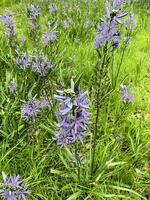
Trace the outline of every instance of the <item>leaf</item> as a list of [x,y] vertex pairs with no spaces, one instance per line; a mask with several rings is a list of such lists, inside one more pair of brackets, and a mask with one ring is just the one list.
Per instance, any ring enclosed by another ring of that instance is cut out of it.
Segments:
[[83,193],[80,191],[78,192],[77,192],[73,194],[68,198],[66,199],[69,200],[75,200],[79,197],[81,197],[79,196]]

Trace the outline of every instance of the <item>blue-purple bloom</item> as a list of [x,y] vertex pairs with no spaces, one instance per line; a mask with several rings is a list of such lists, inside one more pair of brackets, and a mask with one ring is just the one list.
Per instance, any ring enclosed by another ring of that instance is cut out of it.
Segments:
[[76,142],[77,141],[83,142],[82,141],[83,136],[87,136],[86,132],[88,124],[89,124],[89,117],[90,113],[88,111],[89,107],[89,103],[87,98],[87,94],[86,92],[76,91],[74,89],[74,83],[75,82],[71,81],[71,89],[67,89],[63,91],[57,91],[59,95],[55,95],[55,97],[60,103],[60,110],[57,114],[59,119],[59,129],[60,131],[56,133],[57,143],[59,146],[63,147]]
[[125,21],[125,25],[127,30],[131,31],[131,32],[135,30],[136,26],[136,20],[134,14],[133,14],[129,15],[129,16]]
[[101,19],[101,24],[98,28],[99,32],[97,38],[96,36],[95,48],[98,49],[101,47],[106,45],[109,44],[115,49],[118,48],[120,42],[119,40],[121,32],[118,26],[122,23],[120,19],[126,16],[128,14],[123,11],[123,5],[124,1],[120,0],[114,0],[112,4],[112,6],[110,3],[106,2],[106,19]]
[[3,186],[1,190],[0,188],[0,196],[1,196],[3,200],[27,200],[26,196],[27,197],[30,194],[28,190],[28,186],[26,185],[24,185],[24,181],[19,177],[21,176],[7,176],[3,173],[2,172],[3,176]]
[[123,85],[121,85],[121,89],[122,101],[125,103],[132,103],[133,101],[133,96],[131,96],[130,91],[128,87],[129,86]]
[[56,5],[50,5],[49,8],[49,12],[53,15],[55,15],[56,14],[58,9]]
[[29,101],[24,101],[22,109],[22,114],[23,118],[27,121],[31,121],[35,120],[35,119],[40,112],[40,102],[36,100],[33,100]]
[[53,42],[57,40],[57,36],[55,32],[51,32],[49,31],[44,34],[43,42],[46,47],[50,42]]
[[96,49],[100,48],[100,47],[109,43],[116,48],[119,46],[119,42],[120,30],[119,32],[116,28],[116,22],[115,20],[111,20],[111,22],[108,22],[104,20],[101,20],[101,26],[98,27],[100,34],[100,35],[96,37],[96,41],[95,46]]
[[37,20],[38,16],[39,18],[40,12],[40,8],[37,6],[31,4],[31,5],[28,6],[28,18],[31,20]]
[[73,20],[70,18],[64,21],[63,27],[65,30],[69,28],[73,23]]
[[27,101],[23,101],[22,112],[22,116],[26,121],[30,122],[34,120],[35,120],[38,115],[42,110],[40,109],[45,108],[51,105],[52,105],[51,100],[47,98],[44,96],[43,96],[39,99],[41,100],[36,100],[35,98],[31,100]]
[[24,70],[26,70],[28,67],[29,69],[30,63],[28,55],[25,55],[16,59],[16,63],[18,66],[20,68]]
[[30,4],[32,5],[29,5],[27,9],[28,9],[28,15],[27,15],[30,21],[30,29],[34,31],[36,29],[39,16],[40,16],[40,8],[37,6]]
[[0,16],[0,20],[1,19],[6,31],[7,35],[10,36],[14,36],[15,34],[15,28],[13,20],[10,14],[8,13],[4,14],[6,15]]
[[34,62],[33,65],[33,70],[38,73],[43,77],[45,77],[48,73],[51,68],[52,68],[52,64],[44,57],[40,58],[36,57]]
[[17,88],[17,84],[15,82],[11,82],[8,86],[9,92],[11,93],[15,92]]

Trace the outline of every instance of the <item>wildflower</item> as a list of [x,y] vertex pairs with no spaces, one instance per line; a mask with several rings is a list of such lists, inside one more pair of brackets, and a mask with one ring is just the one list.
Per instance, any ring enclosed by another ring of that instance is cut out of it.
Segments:
[[86,132],[87,128],[88,123],[89,125],[89,112],[86,110],[89,108],[89,104],[87,98],[87,94],[86,92],[76,91],[74,89],[74,83],[75,82],[71,81],[71,89],[69,89],[62,91],[57,91],[59,95],[55,95],[55,97],[60,103],[60,111],[57,113],[59,120],[60,131],[56,133],[57,143],[59,145],[62,147],[66,146],[75,142],[78,141],[82,142],[84,136],[87,136]]
[[34,99],[35,100],[28,101],[24,101],[22,109],[22,115],[25,120],[29,121],[33,121],[37,116],[40,112],[40,102]]
[[26,55],[25,55],[21,57],[16,59],[16,63],[18,66],[20,68],[24,70],[27,70],[25,69],[29,68],[30,64],[29,57]]
[[40,58],[36,57],[34,62],[33,65],[33,70],[38,73],[43,77],[45,77],[49,71],[52,67],[52,64],[44,57]]
[[64,22],[63,27],[65,30],[69,28],[71,24],[72,26],[73,22],[71,18],[65,21]]
[[0,188],[0,196],[5,200],[15,200],[19,199],[21,200],[25,200],[27,199],[26,196],[29,195],[28,186],[26,185],[24,185],[23,180],[19,177],[21,176],[6,176],[3,172],[3,186],[1,190]]
[[41,108],[45,108],[51,105],[52,104],[50,100],[44,96],[41,97],[40,106]]
[[121,85],[122,101],[125,103],[132,103],[133,102],[133,98],[130,94],[130,90],[129,90],[128,86],[124,85]]
[[120,30],[119,32],[116,28],[116,22],[115,20],[111,20],[111,22],[108,22],[104,20],[101,20],[101,26],[98,27],[100,34],[100,35],[96,37],[95,48],[98,49],[102,46],[108,44],[108,43],[112,45],[114,48],[118,48],[119,44],[119,42]]
[[32,20],[36,21],[40,14],[40,8],[37,6],[31,4],[31,5],[28,6],[28,17],[31,21]]
[[107,1],[105,6],[106,8],[106,19],[101,19],[101,26],[98,27],[99,32],[100,34],[96,37],[95,48],[98,49],[103,46],[107,44],[110,44],[114,49],[118,48],[120,40],[119,42],[119,40],[121,32],[118,26],[122,23],[120,19],[126,16],[128,14],[124,12],[123,8],[124,0],[114,0],[111,6],[110,2],[109,4]]
[[56,5],[51,5],[49,8],[49,12],[53,15],[55,15],[56,14],[58,9]]
[[131,32],[135,30],[136,26],[136,22],[134,14],[131,14],[125,21],[125,25],[127,30],[131,31]]
[[46,32],[44,35],[44,37],[43,42],[46,47],[49,43],[49,42],[53,42],[57,40],[57,36],[55,32]]
[[15,92],[17,88],[17,84],[14,82],[13,82],[9,84],[8,87],[10,93],[11,93]]
[[9,36],[14,36],[15,34],[15,28],[13,20],[10,14],[8,13],[4,14],[6,15],[0,16],[0,20],[1,19],[6,31],[6,34]]

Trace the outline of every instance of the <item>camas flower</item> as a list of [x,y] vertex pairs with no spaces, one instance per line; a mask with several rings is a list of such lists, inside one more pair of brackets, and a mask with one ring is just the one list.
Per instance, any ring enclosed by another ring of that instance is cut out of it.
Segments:
[[86,132],[88,124],[89,124],[89,112],[86,110],[89,108],[89,104],[87,98],[87,93],[85,92],[78,91],[78,92],[74,90],[74,83],[75,82],[71,81],[71,89],[69,89],[62,91],[57,91],[59,95],[55,95],[55,97],[60,103],[60,110],[57,114],[57,115],[59,119],[59,127],[60,131],[56,133],[57,143],[59,145],[62,147],[73,143],[77,141],[82,141],[83,136],[87,136]]
[[131,14],[125,21],[125,25],[127,30],[131,31],[131,32],[135,30],[136,26],[136,22],[134,14]]
[[8,86],[9,92],[12,93],[16,91],[17,87],[17,86],[16,82],[11,82]]
[[132,103],[133,102],[133,98],[130,94],[130,90],[129,90],[128,86],[124,85],[121,85],[121,88],[122,100],[124,103]]
[[44,57],[40,58],[36,57],[34,62],[33,65],[33,70],[38,73],[43,77],[45,77],[49,71],[52,67],[52,64],[45,58]]
[[70,17],[69,19],[64,21],[63,26],[63,27],[65,30],[69,28],[73,23],[73,21]]
[[53,15],[55,15],[56,14],[58,9],[56,5],[50,5],[49,8],[49,12]]
[[20,68],[24,70],[27,70],[25,69],[29,68],[30,64],[29,57],[26,55],[23,56],[16,59],[16,63],[18,66]]
[[36,21],[40,14],[40,8],[37,6],[31,4],[31,5],[28,6],[28,18],[31,20],[35,20]]
[[19,177],[21,176],[8,176],[10,177],[6,176],[3,172],[3,182],[2,189],[0,189],[0,196],[1,196],[3,200],[24,200],[28,199],[25,197],[30,194],[28,190],[28,186],[26,185],[24,185],[23,180]]
[[45,97],[43,95],[39,101],[35,99],[27,101],[23,101],[22,112],[22,116],[26,121],[30,122],[34,120],[35,120],[35,119],[41,111],[42,108],[45,108],[51,105],[52,105],[51,100],[50,100]]
[[0,16],[0,20],[1,19],[6,31],[6,34],[9,36],[14,36],[15,34],[15,28],[13,20],[10,14],[8,13],[4,14],[6,15]]
[[96,37],[96,41],[95,45],[96,49],[97,49],[106,44],[109,43],[116,48],[119,46],[119,42],[120,30],[119,32],[116,28],[116,22],[117,21],[113,20],[112,19],[110,23],[104,20],[101,20],[101,26],[98,27],[100,34],[101,35]]
[[49,42],[53,42],[57,40],[57,36],[55,32],[51,32],[49,31],[44,34],[43,42],[46,47],[49,43]]
[[97,38],[96,36],[95,48],[98,49],[103,46],[107,44],[110,44],[114,49],[118,48],[120,40],[119,42],[119,40],[121,32],[118,25],[122,23],[120,20],[122,18],[126,16],[128,14],[124,12],[123,7],[123,1],[119,0],[114,0],[112,6],[110,3],[106,2],[105,8],[106,6],[106,19],[101,19],[101,26],[98,27],[99,32]]
[[33,101],[24,101],[22,109],[22,114],[23,118],[27,121],[33,121],[37,116],[40,112],[40,102],[36,100],[31,100]]

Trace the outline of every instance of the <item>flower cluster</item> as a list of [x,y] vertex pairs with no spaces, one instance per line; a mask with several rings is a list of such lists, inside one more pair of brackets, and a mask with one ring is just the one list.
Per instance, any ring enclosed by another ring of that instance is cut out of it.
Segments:
[[73,24],[73,20],[70,18],[66,20],[65,20],[63,24],[63,28],[66,30]]
[[121,85],[121,88],[122,100],[124,103],[132,103],[133,102],[133,98],[130,94],[130,90],[129,90],[128,86],[124,85]]
[[8,85],[8,89],[10,93],[14,93],[17,89],[17,83],[16,82],[12,82]]
[[26,185],[24,185],[23,180],[19,177],[21,176],[6,176],[3,172],[3,186],[1,190],[0,188],[0,197],[1,195],[2,199],[7,200],[24,200],[28,199],[25,197],[30,194],[28,190],[28,186]]
[[16,58],[16,63],[18,67],[24,70],[26,70],[28,67],[29,69],[30,63],[28,55],[26,55]]
[[35,119],[40,112],[41,112],[41,108],[45,108],[49,106],[49,103],[51,103],[50,101],[45,98],[47,97],[43,97],[42,96],[41,101],[38,101],[34,99],[29,101],[23,101],[22,111],[22,115],[25,120],[30,122],[31,121],[35,120]]
[[99,32],[97,38],[96,36],[95,48],[98,49],[103,46],[107,44],[110,44],[114,49],[118,48],[119,44],[119,39],[121,31],[118,29],[118,25],[121,23],[120,18],[124,17],[128,14],[123,12],[123,5],[124,1],[120,0],[114,0],[112,6],[107,2],[106,7],[106,19],[101,19],[101,26],[98,27]]
[[55,15],[56,14],[58,9],[56,5],[50,5],[49,8],[49,12],[53,15]]
[[119,44],[119,42],[120,30],[119,32],[116,28],[116,22],[115,20],[111,20],[111,22],[109,23],[106,21],[101,19],[101,26],[98,27],[100,34],[100,36],[97,36],[96,39],[95,48],[98,49],[102,46],[108,43],[110,43],[114,48],[118,48]]
[[57,40],[57,36],[55,32],[51,32],[49,31],[44,34],[43,42],[45,46],[49,46],[47,45],[51,42],[53,42]]
[[32,55],[26,55],[26,54],[22,56],[17,57],[15,61],[17,65],[20,69],[26,70],[30,67],[32,66],[32,70],[35,72],[36,72],[42,76],[43,77],[45,77],[49,71],[52,67],[53,65],[43,56],[36,55],[30,56]]
[[27,15],[30,21],[30,28],[33,30],[36,28],[39,15],[40,15],[40,8],[37,6],[31,4],[31,5],[28,6],[28,15]]
[[9,36],[14,36],[15,34],[15,28],[13,20],[10,14],[8,13],[4,14],[6,15],[0,16],[0,20],[1,19],[6,31],[6,34]]
[[71,89],[67,89],[63,91],[57,91],[59,95],[55,95],[55,97],[60,103],[60,111],[57,113],[59,120],[60,131],[56,133],[57,143],[59,145],[62,147],[76,142],[77,141],[81,141],[82,143],[82,138],[83,136],[87,136],[86,132],[87,128],[88,123],[89,125],[89,112],[86,110],[89,108],[89,104],[87,98],[87,92],[75,91],[74,87],[74,83],[71,79]]
[[43,77],[45,77],[49,71],[52,67],[52,64],[44,57],[35,57],[35,61],[33,63],[33,70],[38,73]]

